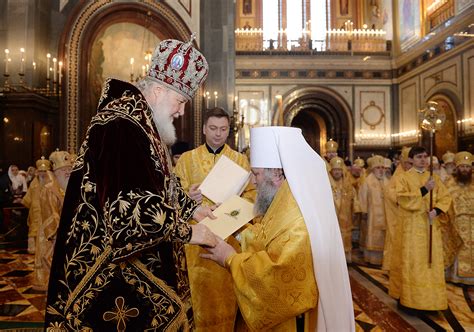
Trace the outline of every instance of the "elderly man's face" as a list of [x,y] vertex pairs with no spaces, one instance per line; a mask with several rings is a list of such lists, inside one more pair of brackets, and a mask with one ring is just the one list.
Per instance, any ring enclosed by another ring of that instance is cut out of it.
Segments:
[[14,175],[12,176],[17,176],[19,172],[19,170],[17,166],[13,165],[11,168],[11,173]]
[[372,172],[373,172],[375,177],[379,180],[383,179],[385,171],[385,170],[384,166],[375,166],[377,167],[373,167]]
[[334,168],[330,170],[330,173],[334,179],[334,180],[339,181],[343,176],[343,170],[340,168]]
[[254,206],[254,212],[257,216],[265,214],[272,202],[274,197],[280,187],[275,183],[279,182],[277,172],[274,170],[267,170],[263,168],[252,168],[252,183],[256,186],[257,190],[257,194]]
[[169,115],[171,119],[175,119],[183,115],[184,115],[184,110],[187,100],[185,97],[171,89],[166,89],[166,99],[165,97],[161,106],[168,115]]
[[59,183],[60,187],[65,191],[69,180],[72,169],[72,167],[70,166],[67,166],[54,170],[54,173]]
[[331,160],[333,158],[338,156],[337,152],[327,152],[326,154],[326,158],[329,160]]
[[453,175],[451,174],[455,173],[456,167],[454,162],[448,162],[450,163],[445,163],[444,167],[445,167],[446,172],[450,175]]
[[352,165],[350,169],[351,170],[351,174],[355,177],[359,178],[362,172],[362,168],[356,165]]
[[187,99],[183,96],[173,90],[157,84],[152,88],[152,92],[148,98],[147,96],[147,101],[150,105],[153,111],[153,119],[163,142],[167,145],[172,145],[176,140],[176,131],[173,124],[173,120],[184,114],[184,109]]
[[266,179],[266,175],[264,170],[266,170],[263,168],[252,168],[252,175],[251,180],[257,189],[257,191],[259,187]]

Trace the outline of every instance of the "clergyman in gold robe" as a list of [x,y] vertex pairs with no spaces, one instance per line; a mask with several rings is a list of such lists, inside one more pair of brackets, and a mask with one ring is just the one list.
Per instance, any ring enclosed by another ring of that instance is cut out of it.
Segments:
[[[413,168],[402,175],[396,189],[400,216],[402,234],[401,241],[401,267],[400,304],[405,307],[420,310],[446,310],[448,305],[444,271],[444,262],[442,236],[440,228],[440,215],[447,212],[451,204],[451,199],[448,191],[436,174],[431,178],[428,170],[429,160],[428,155],[423,147],[418,146],[411,149],[408,156],[413,160]],[[430,221],[432,225],[432,244],[430,249],[429,232]],[[430,210],[430,191],[432,191],[433,199],[433,206]],[[429,254],[431,250],[431,263],[429,263]]]
[[241,316],[237,323],[237,330],[268,331],[355,331],[351,294],[342,241],[340,236],[327,173],[324,162],[305,141],[300,129],[288,127],[261,127],[250,129],[252,177],[258,191],[254,212],[264,217],[241,233],[242,252],[238,253],[231,245],[219,238],[215,248],[209,248],[209,253],[201,255],[229,269]]
[[389,286],[390,292],[398,297],[399,293],[401,274],[401,263],[400,259],[401,243],[401,221],[399,220],[399,216],[396,189],[397,183],[403,173],[409,170],[412,166],[412,161],[408,156],[410,149],[409,147],[403,147],[400,156],[400,161],[385,189],[384,199],[386,216],[386,232],[385,236],[383,260],[382,270],[389,272],[390,274]]
[[330,175],[329,177],[332,190],[332,194],[335,206],[345,252],[347,262],[351,262],[352,238],[352,220],[354,208],[354,200],[356,196],[356,192],[350,180],[344,175],[344,162],[342,158],[338,157],[333,157],[330,162]]
[[364,260],[371,264],[378,265],[382,265],[385,235],[386,231],[386,219],[384,201],[384,192],[388,181],[385,177],[385,158],[379,155],[370,158],[370,167],[372,171],[367,177],[365,181],[360,188],[359,193],[359,202],[362,212],[365,217],[361,225],[361,233],[365,234],[362,238],[366,241],[360,244],[364,254]]
[[474,182],[472,179],[472,164],[474,160],[473,155],[465,150],[455,155],[456,173],[454,180],[449,182],[448,188],[454,203],[449,211],[449,216],[462,240],[462,245],[458,252],[453,265],[448,270],[447,276],[449,281],[470,285],[474,285],[474,243],[473,239],[474,229]]
[[[237,305],[231,284],[231,277],[227,270],[207,260],[200,258],[199,254],[206,251],[197,245],[186,245],[185,247],[195,326],[196,331],[232,331],[237,310]],[[225,143],[229,135],[230,121],[228,113],[220,108],[214,108],[207,111],[204,118],[203,132],[206,142],[194,150],[184,152],[178,160],[174,170],[179,179],[184,190],[197,202],[207,206],[223,202],[212,202],[200,192],[199,186],[223,154],[249,172],[250,167],[246,156],[232,149]],[[255,187],[250,183],[242,192],[242,197],[253,202],[255,197]]]
[[29,209],[27,225],[28,223],[28,252],[34,255],[36,248],[36,242],[38,226],[41,225],[41,206],[40,201],[42,189],[45,184],[51,181],[53,175],[49,172],[51,168],[49,160],[45,159],[43,155],[36,163],[37,168],[36,175],[31,182],[29,186],[26,194],[22,199],[22,204]]
[[40,197],[41,211],[41,222],[38,227],[35,255],[35,266],[33,288],[40,290],[47,290],[57,230],[58,228],[67,185],[72,168],[72,161],[69,153],[65,151],[54,151],[49,157],[52,167],[54,175],[52,177],[51,181],[46,184],[41,191]]

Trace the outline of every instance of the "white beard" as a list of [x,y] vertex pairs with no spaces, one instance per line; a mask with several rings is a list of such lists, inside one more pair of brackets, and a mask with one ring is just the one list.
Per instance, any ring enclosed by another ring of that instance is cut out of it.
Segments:
[[265,179],[263,183],[258,186],[258,190],[254,207],[254,213],[258,216],[264,215],[267,211],[271,204],[279,188],[272,183],[270,179]]
[[62,175],[56,175],[56,180],[57,178],[58,183],[62,190],[66,191],[67,185],[68,185],[69,177],[67,177],[61,174]]
[[161,140],[168,146],[170,146],[176,142],[177,138],[176,134],[176,130],[173,124],[173,120],[167,115],[165,113],[153,110],[152,115],[153,113],[153,118],[155,125],[158,130]]

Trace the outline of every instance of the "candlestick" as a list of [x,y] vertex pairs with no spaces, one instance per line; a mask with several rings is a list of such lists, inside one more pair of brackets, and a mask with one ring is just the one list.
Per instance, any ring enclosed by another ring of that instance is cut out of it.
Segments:
[[35,72],[36,68],[36,62],[32,62],[33,69]]
[[59,71],[58,84],[61,85],[62,79],[62,70],[63,62],[61,61],[59,61]]
[[49,81],[50,77],[50,62],[51,54],[49,53],[46,55],[47,59],[47,77],[46,77]]
[[146,75],[146,66],[144,65],[142,65],[142,77],[145,77]]
[[217,107],[217,103],[218,95],[217,91],[214,91],[214,107]]
[[25,50],[24,48],[20,48],[20,74],[23,74],[24,72],[24,64],[25,60],[24,56],[25,54]]
[[130,58],[131,72],[130,72],[132,76],[134,73],[134,58],[132,58],[134,57]]
[[9,74],[8,67],[9,51],[9,49],[5,49],[5,61],[4,74],[7,75]]
[[57,82],[56,81],[57,73],[57,59],[55,58],[53,58],[53,83]]

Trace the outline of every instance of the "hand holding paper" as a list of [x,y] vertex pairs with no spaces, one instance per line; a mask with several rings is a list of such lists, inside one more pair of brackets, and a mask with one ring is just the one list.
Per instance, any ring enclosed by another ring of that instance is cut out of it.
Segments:
[[224,239],[236,231],[251,220],[254,216],[253,209],[253,204],[235,195],[220,205],[220,206],[212,212],[217,217],[214,221],[207,217],[199,223],[206,225],[215,234],[221,238]]

